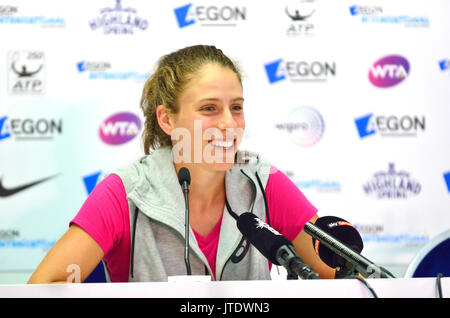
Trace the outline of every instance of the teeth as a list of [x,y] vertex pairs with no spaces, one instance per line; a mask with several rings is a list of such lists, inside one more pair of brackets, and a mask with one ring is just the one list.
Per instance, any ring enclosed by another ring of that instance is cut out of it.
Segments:
[[211,144],[216,147],[221,147],[228,148],[232,146],[234,142],[233,140],[229,141],[231,140],[214,140],[210,142],[212,143]]

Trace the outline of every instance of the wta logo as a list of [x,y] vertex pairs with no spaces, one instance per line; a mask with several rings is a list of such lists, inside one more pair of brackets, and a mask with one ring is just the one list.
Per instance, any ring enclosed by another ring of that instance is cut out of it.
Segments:
[[104,120],[99,129],[99,135],[103,142],[112,145],[119,145],[128,142],[134,138],[139,132],[141,128],[141,122],[139,118],[134,114],[129,112],[122,112],[113,115]]
[[409,74],[410,68],[409,62],[403,57],[398,55],[390,55],[382,58],[375,62],[371,67],[369,71],[369,79],[371,83],[375,86],[382,88],[390,87],[394,86],[398,84],[407,78]]

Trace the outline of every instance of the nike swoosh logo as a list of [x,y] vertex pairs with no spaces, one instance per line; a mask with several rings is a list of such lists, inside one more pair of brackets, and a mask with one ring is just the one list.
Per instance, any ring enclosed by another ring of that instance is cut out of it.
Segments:
[[55,175],[48,177],[29,183],[17,187],[11,188],[5,188],[3,185],[3,178],[0,178],[0,198],[3,198],[11,196],[27,189],[51,179],[57,176],[58,175]]

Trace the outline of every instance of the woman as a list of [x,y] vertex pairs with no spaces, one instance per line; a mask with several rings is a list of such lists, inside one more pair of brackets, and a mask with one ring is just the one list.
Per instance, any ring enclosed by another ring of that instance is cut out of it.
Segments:
[[241,213],[251,211],[291,240],[300,256],[323,278],[334,278],[334,270],[323,263],[315,253],[310,238],[302,229],[305,223],[317,219],[317,211],[287,177],[259,155],[237,151],[245,127],[243,90],[240,72],[229,58],[213,46],[199,46],[183,48],[161,58],[155,73],[146,81],[141,101],[146,120],[143,138],[146,156],[129,166],[120,169],[103,180],[90,195],[72,222],[68,231],[52,248],[30,278],[29,283],[67,282],[68,268],[79,267],[80,281],[86,279],[100,261],[104,262],[110,282],[142,281],[167,281],[168,276],[187,274],[184,259],[184,196],[177,178],[178,171],[183,167],[189,168],[191,177],[189,197],[191,235],[190,240],[190,262],[192,274],[209,275],[214,280],[270,279],[270,263],[243,238],[236,226],[235,217]]

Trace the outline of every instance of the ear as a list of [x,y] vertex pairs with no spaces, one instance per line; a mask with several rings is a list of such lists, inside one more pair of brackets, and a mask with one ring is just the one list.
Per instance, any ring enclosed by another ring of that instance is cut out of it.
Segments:
[[158,105],[156,109],[156,114],[158,122],[158,123],[161,128],[167,135],[171,135],[175,127],[173,118],[170,114],[165,105]]

